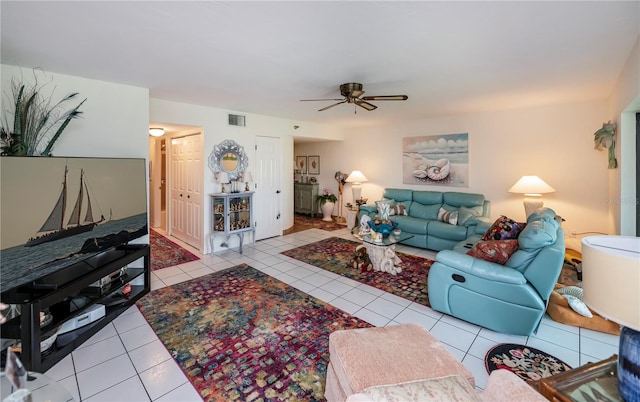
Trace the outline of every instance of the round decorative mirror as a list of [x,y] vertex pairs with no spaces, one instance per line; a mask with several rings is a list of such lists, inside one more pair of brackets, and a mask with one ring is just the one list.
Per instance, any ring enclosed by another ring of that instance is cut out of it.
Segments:
[[248,159],[244,151],[243,147],[232,140],[226,140],[215,146],[209,157],[209,166],[214,175],[218,172],[223,171],[227,173],[230,180],[233,181],[239,180],[246,169],[248,165]]

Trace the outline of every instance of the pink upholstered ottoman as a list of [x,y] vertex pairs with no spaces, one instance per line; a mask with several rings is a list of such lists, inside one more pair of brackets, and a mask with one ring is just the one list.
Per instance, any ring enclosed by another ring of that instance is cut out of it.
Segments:
[[327,369],[327,377],[325,389],[325,396],[328,402],[343,401],[352,394],[357,393],[370,386],[394,384],[408,381],[441,377],[457,374],[464,376],[475,387],[474,379],[470,371],[449,352],[446,347],[421,326],[416,324],[404,324],[400,325],[336,331],[330,334],[329,342],[330,362]]

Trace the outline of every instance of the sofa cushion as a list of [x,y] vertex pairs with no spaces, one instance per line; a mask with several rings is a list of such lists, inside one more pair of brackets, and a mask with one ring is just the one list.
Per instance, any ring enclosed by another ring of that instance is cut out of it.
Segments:
[[525,223],[519,223],[503,215],[495,221],[482,238],[482,240],[497,240],[516,239],[525,226]]
[[383,199],[392,199],[397,202],[406,201],[412,201],[413,197],[413,190],[407,189],[402,189],[386,188],[383,193]]
[[467,232],[467,228],[463,226],[454,225],[442,222],[436,220],[434,221],[429,221],[427,230],[429,235],[430,236],[446,240],[460,241],[466,239],[468,234]]
[[398,203],[396,204],[391,206],[389,210],[389,214],[390,216],[399,215],[408,215],[408,210],[403,203]]
[[413,202],[409,210],[409,216],[425,220],[437,220],[438,212],[442,204],[434,204],[430,205],[422,204],[417,202]]
[[476,210],[462,206],[458,208],[458,219],[457,224],[460,225],[465,225],[466,227],[465,223],[471,219],[477,217],[481,215],[481,213]]
[[429,221],[422,219],[417,218],[410,216],[406,216],[398,215],[400,216],[395,216],[393,220],[398,222],[398,228],[405,232],[413,234],[418,234],[427,235],[427,228]]
[[469,193],[453,192],[444,192],[443,195],[443,204],[449,205],[457,208],[462,206],[471,208],[472,207],[479,207],[480,214],[482,213],[482,209],[484,202],[484,195],[480,194]]
[[438,220],[449,224],[456,225],[458,220],[458,212],[457,210],[449,211],[442,207],[439,209],[438,216]]
[[540,249],[526,250],[519,248],[509,259],[505,265],[506,266],[517,270],[522,273],[526,270],[526,269],[539,253]]
[[467,252],[468,255],[491,262],[503,265],[508,261],[510,257],[518,248],[518,239],[508,239],[506,240],[496,240],[480,241],[475,244],[472,249]]
[[381,219],[388,219],[388,218],[390,214],[390,210],[391,206],[395,205],[395,201],[391,200],[383,199],[383,200],[375,202],[377,209],[377,216]]
[[413,191],[413,201],[425,205],[432,205],[437,204],[439,208],[443,203],[443,193],[434,191]]
[[350,395],[346,400],[348,402],[366,402],[417,401],[463,401],[468,402],[477,401],[481,401],[478,395],[471,384],[461,375],[454,375],[443,377],[417,380],[394,384],[380,385],[369,387],[359,393]]
[[555,243],[557,238],[558,223],[554,220],[541,219],[539,220],[529,220],[529,221],[518,237],[519,245],[521,249],[537,249]]

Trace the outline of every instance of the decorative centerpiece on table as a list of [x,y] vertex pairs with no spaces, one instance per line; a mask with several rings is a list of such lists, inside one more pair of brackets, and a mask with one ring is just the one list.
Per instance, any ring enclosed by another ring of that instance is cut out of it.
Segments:
[[324,188],[322,194],[317,196],[323,215],[323,221],[333,221],[332,214],[337,198],[328,188]]
[[388,219],[381,219],[377,218],[367,222],[372,231],[376,232],[381,234],[383,238],[387,238],[394,230],[398,226],[398,222],[395,222]]

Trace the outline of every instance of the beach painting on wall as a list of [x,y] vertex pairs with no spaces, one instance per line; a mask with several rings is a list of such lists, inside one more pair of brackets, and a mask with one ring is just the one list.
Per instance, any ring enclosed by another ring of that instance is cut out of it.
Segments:
[[463,187],[468,187],[469,174],[468,163],[468,132],[458,134],[450,134],[429,136],[409,137],[403,137],[403,184],[441,185]]

